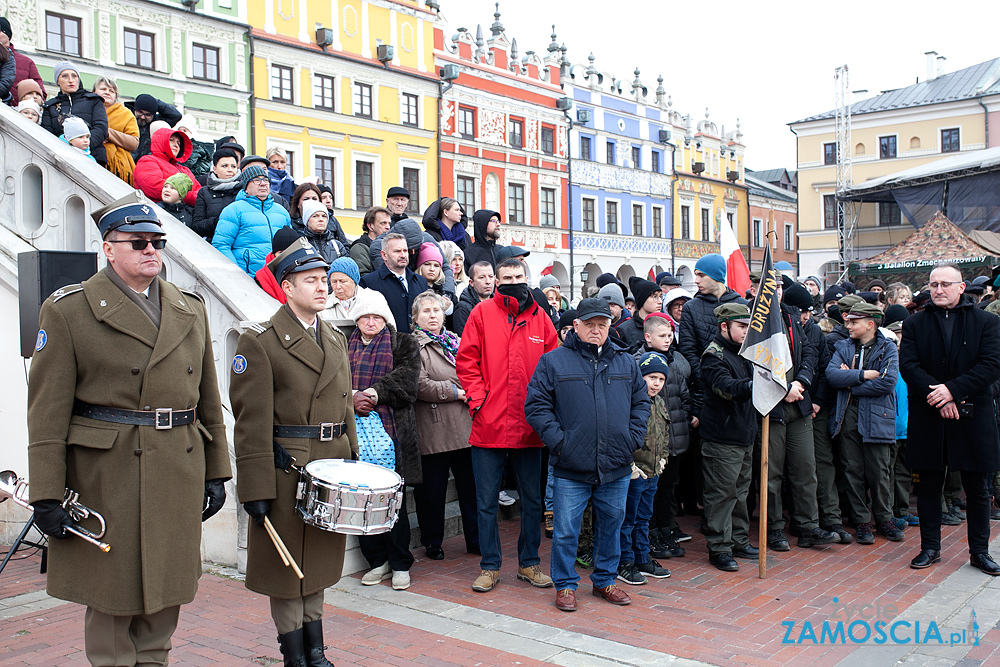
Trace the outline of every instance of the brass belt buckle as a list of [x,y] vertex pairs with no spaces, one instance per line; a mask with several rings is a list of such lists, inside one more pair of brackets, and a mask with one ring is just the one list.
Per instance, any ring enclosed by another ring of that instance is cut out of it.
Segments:
[[327,442],[333,440],[334,436],[334,423],[320,423],[320,441]]
[[173,428],[172,420],[172,408],[157,408],[155,411],[155,421],[154,425],[156,430],[168,430]]

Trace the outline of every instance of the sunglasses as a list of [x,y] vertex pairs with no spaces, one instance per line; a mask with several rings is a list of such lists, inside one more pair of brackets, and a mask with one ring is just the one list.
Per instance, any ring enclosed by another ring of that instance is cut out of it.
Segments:
[[165,247],[167,240],[163,238],[149,240],[141,239],[107,241],[110,243],[130,243],[133,250],[140,251],[144,250],[149,243],[156,250],[161,250]]

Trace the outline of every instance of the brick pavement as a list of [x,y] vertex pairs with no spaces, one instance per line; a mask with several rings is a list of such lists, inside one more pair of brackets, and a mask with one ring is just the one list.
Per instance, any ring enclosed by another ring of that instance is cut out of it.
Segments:
[[[877,542],[876,546],[836,545],[819,549],[796,549],[769,557],[768,580],[758,580],[756,565],[742,560],[740,573],[723,574],[708,564],[703,540],[688,516],[681,524],[695,539],[685,544],[688,556],[663,562],[673,573],[670,578],[627,589],[634,602],[630,607],[615,607],[591,596],[586,573],[580,587],[580,611],[568,615],[553,608],[553,590],[537,590],[515,579],[517,521],[501,523],[505,562],[502,582],[492,593],[474,594],[469,587],[479,570],[478,558],[465,554],[462,537],[445,542],[446,560],[429,562],[418,548],[409,592],[359,586],[359,574],[346,579],[327,595],[328,656],[339,665],[579,665],[662,664],[672,656],[715,665],[891,665],[901,660],[906,664],[1000,664],[1000,583],[969,567],[964,525],[942,531],[946,551],[940,565],[918,572],[906,567],[918,545],[917,529],[909,529],[904,543]],[[265,601],[233,578],[206,573],[196,600],[183,608],[171,664],[196,665],[270,665],[280,661]],[[0,579],[0,600],[27,600],[25,609],[0,607],[0,665],[86,665],[82,650],[82,608],[38,595],[44,586],[36,557],[11,563]],[[834,612],[832,597],[845,604],[895,604],[902,620],[940,623],[943,632],[964,628],[974,607],[979,624],[980,646],[879,646],[785,644],[782,621],[811,622],[819,635],[821,623]],[[542,539],[542,561],[547,570],[549,541]]]

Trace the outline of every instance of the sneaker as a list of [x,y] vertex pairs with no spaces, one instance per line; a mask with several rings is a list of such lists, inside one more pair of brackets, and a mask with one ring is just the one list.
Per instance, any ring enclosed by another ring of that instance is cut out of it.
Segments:
[[670,577],[670,571],[662,566],[655,560],[652,560],[646,563],[636,565],[635,568],[638,572],[647,577],[658,578],[666,578]]
[[667,538],[662,541],[662,545],[663,549],[656,553],[661,554],[668,554],[666,555],[656,555],[651,553],[651,558],[678,558],[682,557],[686,554],[685,549],[680,546],[673,538]]
[[908,525],[904,517],[898,517],[891,520],[891,522],[898,530],[903,531]]
[[506,490],[501,490],[498,499],[499,505],[504,506],[508,506],[512,505],[516,502],[514,498],[507,494]]
[[678,528],[674,528],[671,533],[671,536],[674,541],[679,543],[689,541],[692,539],[691,535],[685,533]]
[[872,531],[872,523],[859,523],[856,529],[856,540],[859,545],[872,545],[876,542]]
[[388,579],[392,578],[393,574],[390,565],[387,563],[370,570],[363,576],[361,581],[363,585],[375,585]]
[[392,583],[392,588],[395,590],[404,590],[410,588],[411,581],[410,576],[408,571],[393,571],[391,575]]
[[788,542],[787,538],[783,529],[773,530],[768,532],[768,547],[773,551],[786,552],[790,550],[790,546]]
[[903,531],[897,528],[896,524],[892,521],[887,521],[879,526],[878,531],[885,538],[890,541],[896,542],[903,541],[904,537]]
[[953,513],[949,512],[946,512],[942,514],[941,524],[945,526],[959,526],[962,522],[961,518]]
[[546,538],[552,538],[554,531],[554,515],[552,511],[545,511],[544,516],[545,534]]
[[587,569],[594,569],[594,557],[592,551],[589,551],[582,554],[578,554],[576,561],[577,564]]
[[520,580],[527,581],[534,587],[543,588],[547,588],[553,586],[553,580],[543,572],[539,565],[534,565],[527,567],[519,567],[517,573],[516,578]]
[[919,517],[910,513],[909,513],[903,518],[909,526],[919,526],[920,522]]
[[472,590],[479,592],[490,592],[500,581],[500,575],[499,571],[489,570],[482,570],[481,573],[472,584]]
[[850,544],[854,541],[852,535],[844,528],[842,524],[835,524],[828,527],[824,527],[824,530],[834,533],[838,536],[838,543],[843,544]]
[[617,578],[630,585],[642,585],[647,583],[647,580],[643,574],[638,571],[634,563],[630,562],[621,565],[618,570]]

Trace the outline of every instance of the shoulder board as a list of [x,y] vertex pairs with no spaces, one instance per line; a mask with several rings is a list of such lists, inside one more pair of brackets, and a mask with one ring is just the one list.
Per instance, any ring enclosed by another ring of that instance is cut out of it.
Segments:
[[271,323],[269,321],[265,321],[252,324],[248,327],[248,331],[258,334],[261,334],[271,327]]
[[196,298],[199,302],[205,303],[204,298],[198,293],[188,289],[178,288],[180,292],[186,295]]
[[717,342],[713,341],[707,347],[705,351],[702,356],[711,355],[720,358],[724,358],[724,350]]
[[83,291],[83,286],[80,284],[72,284],[58,289],[50,295],[50,297],[54,303],[68,295]]

